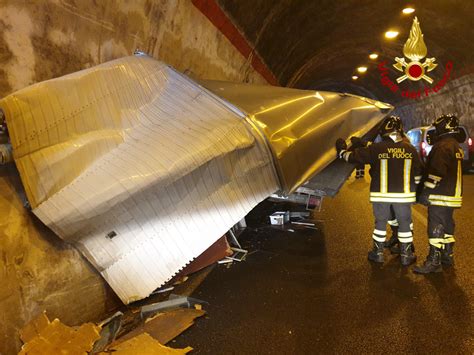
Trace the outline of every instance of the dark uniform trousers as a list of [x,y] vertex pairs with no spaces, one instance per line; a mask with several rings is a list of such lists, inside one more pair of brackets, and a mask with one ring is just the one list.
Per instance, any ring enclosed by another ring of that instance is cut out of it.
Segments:
[[[398,231],[398,225],[399,227],[398,221],[395,215],[395,213],[393,209],[393,204],[390,208],[391,212],[390,217],[388,221],[388,223],[392,230],[392,232]],[[413,232],[414,226],[412,222],[410,224],[410,229],[413,235]]]
[[375,219],[375,227],[373,237],[374,240],[380,242],[384,242],[386,238],[386,226],[389,221],[393,220],[392,212],[393,210],[398,227],[398,238],[400,242],[405,243],[413,242],[411,208],[411,203],[397,203],[377,202],[373,202],[373,211]]
[[464,157],[464,153],[455,137],[449,134],[440,138],[433,146],[428,158],[428,162],[427,177],[424,183],[425,191],[429,193],[428,197],[429,201],[428,212],[428,228],[429,244],[437,248],[444,248],[444,244],[455,243],[454,232],[455,225],[453,217],[455,208],[460,208],[462,204],[462,162]]
[[394,221],[390,210],[392,206],[398,225],[398,240],[402,243],[411,243],[413,238],[410,226],[412,222],[411,215],[411,205],[416,199],[416,185],[421,181],[422,165],[416,149],[410,144],[402,140],[396,141],[386,136],[382,141],[363,148],[356,149],[352,152],[345,151],[342,156],[347,162],[358,164],[370,164],[371,168],[370,200],[373,205],[373,211],[375,219],[375,226],[372,237],[375,242],[385,242],[386,236],[386,226],[389,220]]
[[444,244],[453,243],[455,242],[454,235],[455,224],[453,216],[454,212],[454,208],[450,207],[443,206],[430,205],[428,208],[428,229],[429,243],[434,246],[438,248],[444,248]]

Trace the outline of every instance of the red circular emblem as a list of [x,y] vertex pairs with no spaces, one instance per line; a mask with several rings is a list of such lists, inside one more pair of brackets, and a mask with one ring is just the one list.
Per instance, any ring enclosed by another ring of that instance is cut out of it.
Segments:
[[418,78],[422,76],[423,72],[423,68],[419,65],[417,64],[415,64],[410,66],[409,71],[410,76],[414,78]]

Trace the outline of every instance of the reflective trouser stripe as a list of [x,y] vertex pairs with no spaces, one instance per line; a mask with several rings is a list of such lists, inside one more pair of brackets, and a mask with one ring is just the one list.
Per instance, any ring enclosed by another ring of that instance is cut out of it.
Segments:
[[[399,226],[398,220],[396,219],[392,220],[389,220],[388,223],[390,226],[396,227]],[[410,223],[410,229],[413,233],[414,225],[413,223]]]
[[444,244],[453,243],[455,242],[455,239],[453,235],[448,234],[444,234],[443,244],[444,242]]
[[378,236],[374,234],[373,233],[372,237],[375,241],[380,242],[385,242],[386,239],[385,236],[381,237],[383,236]]
[[398,232],[398,240],[402,243],[409,243],[413,242],[413,238],[411,230],[410,232]]
[[375,241],[380,242],[385,242],[385,237],[387,233],[386,231],[378,230],[379,229],[374,229],[374,231],[372,237]]
[[434,247],[443,249],[444,247],[444,238],[429,238],[429,244],[434,246]]
[[397,226],[399,225],[397,219],[393,219],[395,220],[389,220],[388,223],[390,226]]

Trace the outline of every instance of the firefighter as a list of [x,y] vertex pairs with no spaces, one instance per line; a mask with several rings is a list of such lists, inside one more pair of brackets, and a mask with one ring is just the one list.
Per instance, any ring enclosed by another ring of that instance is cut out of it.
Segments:
[[[392,205],[391,209],[391,214],[388,223],[391,230],[391,236],[388,241],[385,242],[385,248],[388,248],[392,254],[399,254],[400,252],[399,244],[398,239],[398,222],[395,216],[395,213]],[[402,136],[402,140],[409,144],[411,144],[409,139],[404,132],[403,125],[401,120],[397,120],[397,130],[400,134]],[[417,177],[415,177],[416,181],[417,186],[421,182],[420,176]],[[410,228],[413,235],[413,223],[411,223]]]
[[428,206],[428,223],[429,253],[423,265],[414,268],[414,272],[424,274],[442,271],[442,265],[450,266],[454,264],[453,249],[455,241],[454,236],[454,229],[455,225],[453,217],[454,210],[462,206],[462,163],[464,154],[458,142],[459,128],[459,121],[455,114],[444,114],[437,118],[433,124],[435,131],[434,144],[428,157],[426,177],[422,191],[419,197],[419,202]]
[[422,167],[420,159],[416,150],[412,145],[404,141],[397,127],[401,119],[396,116],[389,116],[383,122],[379,132],[382,138],[381,142],[375,143],[363,148],[358,148],[351,152],[347,150],[347,146],[344,140],[340,138],[336,141],[336,148],[339,158],[351,163],[360,164],[370,164],[371,168],[370,201],[372,202],[375,221],[375,228],[372,236],[373,240],[373,248],[368,254],[368,259],[373,262],[384,263],[384,248],[386,236],[386,226],[390,217],[390,210],[392,206],[398,223],[398,238],[400,242],[400,261],[403,266],[408,266],[416,261],[416,257],[413,252],[413,239],[410,227],[411,221],[411,204],[416,201],[416,182],[421,180]]

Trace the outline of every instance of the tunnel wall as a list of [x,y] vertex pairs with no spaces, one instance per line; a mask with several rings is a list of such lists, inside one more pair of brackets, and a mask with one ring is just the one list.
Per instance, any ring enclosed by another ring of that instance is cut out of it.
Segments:
[[2,1],[0,7],[0,96],[4,96],[27,85],[73,72],[113,59],[132,54],[135,49],[139,49],[172,65],[177,69],[193,76],[204,79],[223,79],[232,81],[266,83],[262,76],[258,74],[221,32],[188,0],[139,0],[135,1],[51,0],[21,2],[13,0]]
[[[135,49],[139,49],[196,78],[256,83],[267,82],[218,29],[189,0],[121,1],[68,0],[18,1],[1,1],[0,11],[0,97],[31,84],[80,70],[116,58],[132,54]],[[60,240],[24,209],[18,195],[19,181],[15,171],[11,168],[0,170],[0,210],[3,218],[0,223],[0,269],[2,284],[0,291],[0,354],[16,353],[21,345],[17,330],[44,309],[53,317],[58,317],[69,325],[76,325],[88,320],[98,320],[121,303],[98,274],[80,255],[75,249]]]
[[423,99],[418,101],[411,101],[396,108],[395,113],[401,116],[405,123],[406,129],[431,124],[435,118],[443,113],[457,113],[460,119],[460,123],[468,127],[471,136],[474,136],[474,74],[469,74],[449,81],[442,90]]

